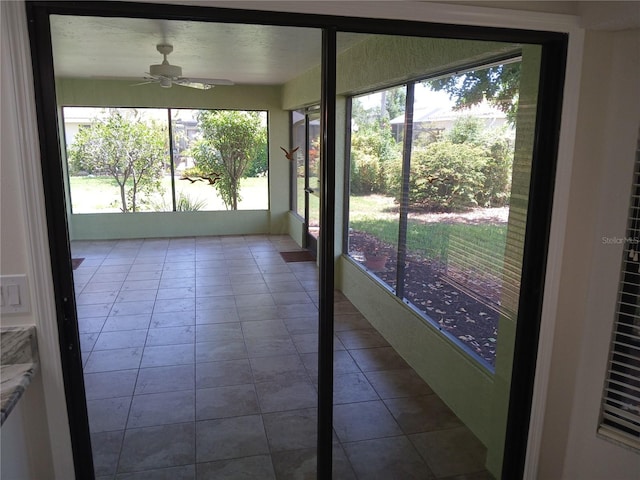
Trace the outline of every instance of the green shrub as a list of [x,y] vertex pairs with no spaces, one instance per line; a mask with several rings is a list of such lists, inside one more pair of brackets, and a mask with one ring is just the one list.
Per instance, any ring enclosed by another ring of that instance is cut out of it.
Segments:
[[[485,178],[482,169],[489,160],[484,149],[464,144],[455,144],[447,141],[433,143],[423,148],[413,151],[409,184],[409,203],[413,206],[417,206],[432,211],[459,211],[478,206],[478,199],[482,194]],[[401,176],[398,172],[401,166],[395,165],[395,173],[389,176],[391,187],[397,201],[400,201],[401,187]]]

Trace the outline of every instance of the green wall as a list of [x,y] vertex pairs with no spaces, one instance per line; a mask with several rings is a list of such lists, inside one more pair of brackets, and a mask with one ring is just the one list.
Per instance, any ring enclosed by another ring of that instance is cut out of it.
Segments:
[[281,86],[218,86],[209,90],[202,90],[177,86],[165,89],[154,84],[133,86],[133,81],[77,79],[57,79],[56,86],[59,106],[94,106],[182,108],[241,109],[267,110],[269,114],[269,210],[230,212],[195,212],[191,214],[184,212],[148,212],[131,215],[113,214],[69,214],[69,232],[72,240],[204,235],[255,234],[265,233],[284,234],[289,232],[288,212],[289,208],[288,163],[278,146],[289,145],[289,113],[281,109]]

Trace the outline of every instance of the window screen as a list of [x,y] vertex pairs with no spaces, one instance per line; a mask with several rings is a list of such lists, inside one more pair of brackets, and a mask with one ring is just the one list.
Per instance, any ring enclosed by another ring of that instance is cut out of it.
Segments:
[[630,204],[627,235],[622,240],[625,246],[623,257],[621,279],[607,377],[605,384],[599,431],[602,435],[640,450],[640,137],[636,154],[633,190]]

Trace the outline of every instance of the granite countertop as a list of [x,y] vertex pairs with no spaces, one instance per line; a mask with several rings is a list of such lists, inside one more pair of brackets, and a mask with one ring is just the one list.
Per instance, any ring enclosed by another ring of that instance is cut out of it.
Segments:
[[37,371],[39,363],[35,326],[27,326],[23,327],[0,327],[0,396],[1,418],[0,425],[4,423],[6,419],[21,397]]

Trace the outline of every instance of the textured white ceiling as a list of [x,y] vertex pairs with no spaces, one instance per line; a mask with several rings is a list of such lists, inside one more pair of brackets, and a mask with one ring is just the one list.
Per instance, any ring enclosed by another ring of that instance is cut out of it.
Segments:
[[168,56],[169,63],[183,67],[183,76],[203,78],[227,78],[238,84],[281,84],[320,63],[321,47],[321,31],[317,29],[286,27],[142,19],[65,16],[51,16],[51,23],[55,73],[57,77],[142,79],[149,70],[149,65],[162,62],[162,56],[155,50],[158,43],[168,43],[174,45],[174,51]]

